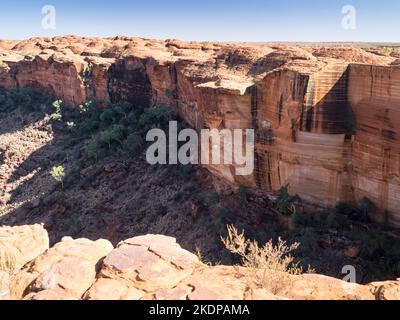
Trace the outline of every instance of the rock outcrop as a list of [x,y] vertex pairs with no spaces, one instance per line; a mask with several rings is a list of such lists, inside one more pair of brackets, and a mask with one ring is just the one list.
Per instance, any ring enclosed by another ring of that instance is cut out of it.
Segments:
[[44,252],[49,248],[49,240],[47,232],[41,225],[32,225],[34,226],[4,227],[0,228],[0,298],[8,295],[9,281],[11,276],[22,268],[26,264]]
[[[43,228],[37,226],[12,228],[6,227],[0,228],[0,234],[5,242],[14,244],[24,252],[19,245],[25,242],[31,250],[20,262],[19,267],[28,259],[34,259],[13,275],[10,282],[8,298],[30,300],[163,300],[280,300],[284,299],[331,300],[371,300],[375,299],[390,300],[400,299],[400,281],[391,281],[363,286],[316,274],[306,274],[292,277],[291,281],[278,293],[274,294],[254,281],[254,270],[236,266],[207,266],[197,256],[181,248],[174,238],[158,235],[149,235],[132,238],[122,242],[114,248],[108,240],[71,239],[67,237],[45,252],[42,245],[48,243]],[[2,255],[0,261],[1,266],[6,261]]]
[[85,239],[74,240],[70,238],[65,238],[60,242],[46,252],[25,266],[23,270],[13,277],[11,281],[10,294],[12,299],[19,299],[23,298],[35,300],[48,298],[53,299],[79,299],[86,291],[95,280],[97,271],[96,267],[100,260],[113,250],[113,246],[109,241],[105,240],[92,241]]
[[366,197],[373,201],[377,209],[373,217],[378,221],[386,220],[394,226],[400,226],[400,182],[398,136],[398,107],[400,103],[400,70],[395,57],[368,52],[360,48],[288,46],[280,45],[225,44],[186,42],[175,40],[163,41],[121,37],[102,39],[71,37],[37,38],[19,42],[0,41],[0,85],[10,88],[33,86],[50,92],[66,102],[78,104],[91,99],[101,100],[105,103],[126,100],[137,106],[146,107],[162,103],[173,107],[187,123],[197,129],[256,129],[255,174],[243,177],[234,174],[235,165],[206,165],[212,173],[232,183],[258,187],[268,191],[275,191],[288,183],[291,194],[297,194],[310,202],[331,207],[340,201],[357,202]]

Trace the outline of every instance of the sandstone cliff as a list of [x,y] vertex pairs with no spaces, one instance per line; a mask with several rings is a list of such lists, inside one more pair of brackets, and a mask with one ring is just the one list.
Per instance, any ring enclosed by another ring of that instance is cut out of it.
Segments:
[[176,40],[162,41],[120,37],[103,39],[93,38],[69,37],[37,38],[19,42],[0,41],[0,85],[10,88],[32,86],[48,91],[68,103],[78,104],[91,99],[101,100],[105,103],[126,100],[143,107],[162,103],[174,108],[187,123],[195,128],[215,128],[219,129],[252,128],[256,129],[256,168],[253,175],[245,177],[236,176],[232,165],[209,165],[208,170],[232,183],[259,187],[267,191],[275,191],[289,183],[290,192],[316,204],[332,206],[340,201],[357,202],[366,197],[373,201],[378,209],[374,217],[378,221],[388,220],[394,226],[400,226],[400,183],[397,118],[400,99],[400,70],[395,57],[380,55],[357,48],[327,47],[300,47],[280,45],[227,44],[184,42]]
[[[123,241],[114,248],[108,240],[73,239],[68,237],[47,250],[48,240],[46,231],[39,225],[13,228],[7,227],[0,228],[0,242],[3,247],[0,259],[0,272],[5,274],[9,279],[0,285],[0,299],[49,300],[193,300],[213,299],[218,300],[263,300],[302,299],[351,300],[356,299],[375,300],[394,300],[400,298],[400,281],[390,281],[365,285],[352,284],[336,279],[314,274],[306,274],[293,277],[291,284],[277,295],[254,283],[252,270],[236,266],[209,266],[202,263],[197,256],[181,248],[174,238],[158,235],[149,235],[137,237]],[[8,261],[16,262],[10,270]],[[25,262],[22,270],[18,271]]]

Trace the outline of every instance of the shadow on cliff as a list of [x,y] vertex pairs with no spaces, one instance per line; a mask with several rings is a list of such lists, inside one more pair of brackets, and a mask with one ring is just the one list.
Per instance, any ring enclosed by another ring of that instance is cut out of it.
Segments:
[[[306,107],[305,114],[302,120],[301,129],[310,132],[329,134],[344,134],[348,137],[356,133],[356,118],[348,100],[348,84],[349,72],[347,69],[336,81],[333,86],[329,89],[323,98],[314,105],[310,102],[306,101],[305,105]],[[310,81],[308,95],[310,100],[313,101],[316,89]],[[325,77],[326,77],[330,74],[328,73]]]

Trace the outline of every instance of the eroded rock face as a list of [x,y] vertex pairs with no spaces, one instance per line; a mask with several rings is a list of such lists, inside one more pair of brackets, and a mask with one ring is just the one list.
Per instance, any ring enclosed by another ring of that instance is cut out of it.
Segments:
[[400,182],[397,120],[400,100],[400,70],[395,57],[379,54],[359,48],[278,46],[241,44],[188,43],[176,40],[163,41],[124,37],[110,38],[82,38],[70,36],[47,39],[37,38],[19,42],[0,41],[0,85],[10,88],[32,86],[46,90],[68,103],[78,104],[91,99],[101,100],[105,103],[126,100],[137,106],[146,107],[161,103],[169,105],[190,125],[197,129],[256,129],[255,172],[245,177],[235,174],[235,165],[206,165],[212,173],[236,185],[256,186],[268,191],[275,191],[288,183],[291,194],[297,194],[308,201],[325,206],[334,206],[338,201],[357,202],[366,197],[372,200],[378,209],[374,217],[378,222],[387,219],[394,226],[400,226],[400,199],[399,194]]
[[[275,294],[254,282],[254,270],[236,266],[208,266],[199,261],[197,256],[181,248],[174,238],[158,235],[147,235],[123,241],[114,249],[109,241],[105,240],[72,239],[67,237],[26,265],[12,277],[10,284],[10,298],[30,300],[74,300],[78,299],[93,300],[245,300],[319,299],[334,300],[376,299],[389,300],[399,299],[400,281],[391,281],[371,284],[366,286],[344,282],[340,280],[315,274],[307,274],[299,276],[292,276],[290,280],[280,292]],[[26,239],[27,230],[33,230],[39,226],[26,226],[21,233],[21,227],[0,229],[0,234],[10,234],[10,243],[22,243],[16,240],[18,233],[21,239]],[[35,242],[44,230],[40,228],[31,233],[31,242]],[[4,272],[0,272],[0,279],[2,281]]]

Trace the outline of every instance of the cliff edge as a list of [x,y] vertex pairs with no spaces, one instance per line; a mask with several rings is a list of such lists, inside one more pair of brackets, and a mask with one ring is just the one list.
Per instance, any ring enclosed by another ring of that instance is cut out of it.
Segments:
[[115,248],[108,240],[73,239],[66,237],[49,249],[47,233],[41,225],[28,226],[0,228],[0,244],[1,248],[0,267],[1,282],[0,293],[2,299],[47,300],[184,300],[278,300],[286,299],[306,300],[395,300],[400,298],[400,281],[391,281],[361,285],[346,282],[332,278],[315,274],[305,274],[292,277],[290,282],[275,293],[257,284],[254,278],[254,270],[237,266],[207,266],[195,255],[181,248],[174,238],[158,235],[140,236],[120,242]]

